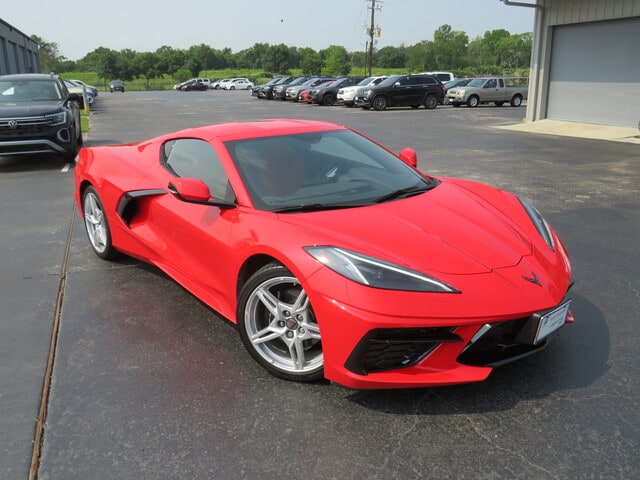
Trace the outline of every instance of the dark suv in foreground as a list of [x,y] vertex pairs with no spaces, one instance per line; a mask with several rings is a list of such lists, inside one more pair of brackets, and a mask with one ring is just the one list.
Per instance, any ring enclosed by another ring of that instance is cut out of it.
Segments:
[[83,142],[80,122],[80,116],[78,104],[81,100],[78,94],[70,94],[64,83],[58,76],[51,74],[17,74],[0,76],[0,156],[52,153],[60,155],[66,160],[73,161],[79,147]]
[[383,110],[388,107],[409,106],[416,108],[423,104],[427,109],[433,109],[444,100],[444,86],[436,77],[427,75],[393,75],[375,86],[364,87],[358,90],[354,100],[356,105],[366,109]]

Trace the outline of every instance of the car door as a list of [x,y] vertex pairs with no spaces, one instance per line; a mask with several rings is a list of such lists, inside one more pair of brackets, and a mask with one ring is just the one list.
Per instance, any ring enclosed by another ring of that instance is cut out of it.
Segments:
[[482,100],[483,101],[491,102],[500,100],[501,94],[500,90],[498,87],[497,79],[490,79],[483,85]]
[[[160,261],[166,262],[164,266],[181,282],[198,289],[212,306],[224,304],[224,293],[229,291],[226,260],[228,256],[230,235],[236,215],[236,209],[222,209],[213,205],[189,203],[170,193],[154,198],[149,207],[149,220],[145,235],[147,241],[161,251]],[[208,185],[211,193],[215,198],[232,202],[235,200],[226,175],[216,152],[209,143],[200,139],[182,138],[166,142],[163,146],[160,161],[163,168],[159,169],[163,189],[171,183],[183,178],[199,178]]]
[[398,79],[390,90],[388,96],[389,94],[390,106],[406,106],[411,104],[411,94],[412,86],[409,77],[405,76]]

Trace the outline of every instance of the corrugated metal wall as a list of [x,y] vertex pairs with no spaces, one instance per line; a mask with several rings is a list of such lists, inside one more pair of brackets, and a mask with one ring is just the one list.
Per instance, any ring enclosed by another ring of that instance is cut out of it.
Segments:
[[549,26],[573,23],[589,22],[630,17],[636,16],[640,16],[640,0],[542,0],[538,2],[543,5],[545,13],[545,21]]
[[23,73],[40,73],[40,68],[37,43],[21,32],[0,18],[0,75],[6,74]]
[[532,69],[527,116],[528,121],[548,118],[636,127],[640,118],[640,83],[638,79],[640,68],[640,0],[537,0],[542,8],[537,10],[534,35],[535,41],[532,59]]

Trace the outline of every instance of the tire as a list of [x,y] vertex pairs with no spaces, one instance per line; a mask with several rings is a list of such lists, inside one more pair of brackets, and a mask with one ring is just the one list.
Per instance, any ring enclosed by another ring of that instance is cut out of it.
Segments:
[[235,90],[235,86],[231,86],[230,88],[229,86],[229,90]]
[[458,102],[452,102],[453,107],[458,108],[459,108],[461,104]]
[[522,105],[522,101],[523,99],[521,95],[517,94],[511,99],[510,104],[513,107],[519,107]]
[[419,104],[414,104],[412,105],[411,106],[412,109],[417,109],[419,108]]
[[504,103],[503,101],[497,101],[499,102],[494,102],[495,106],[498,107],[502,107]]
[[90,186],[83,192],[82,203],[82,209],[86,231],[91,245],[96,255],[103,259],[108,260],[116,258],[119,254],[112,244],[110,229],[108,221],[104,211],[104,207],[94,187]]
[[475,108],[480,104],[479,97],[476,96],[476,95],[472,95],[467,101],[467,103],[468,107]]
[[307,296],[299,282],[288,269],[277,263],[269,263],[253,274],[241,290],[238,301],[237,316],[237,324],[241,340],[253,358],[271,374],[284,379],[304,382],[315,381],[323,378],[324,363],[319,328]]
[[373,99],[372,105],[373,109],[377,111],[381,111],[386,109],[388,104],[387,99],[383,95],[379,95]]
[[425,98],[423,103],[426,109],[434,109],[436,108],[438,104],[438,100],[435,94],[427,94]]
[[328,94],[325,94],[322,100],[322,104],[325,106],[332,106],[334,105],[336,100],[336,96],[335,95],[331,93],[326,93]]

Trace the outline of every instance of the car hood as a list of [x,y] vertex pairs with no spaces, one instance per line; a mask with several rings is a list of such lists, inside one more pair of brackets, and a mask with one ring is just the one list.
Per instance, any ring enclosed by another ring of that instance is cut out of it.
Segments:
[[[309,213],[281,215],[281,219],[311,229],[319,243],[350,249],[423,272],[438,272],[455,275],[485,273],[494,269],[518,265],[523,256],[532,254],[532,244],[523,231],[498,208],[467,189],[454,184],[442,184],[436,188],[418,196],[365,207]],[[518,208],[508,203],[504,202],[507,208]]]
[[62,106],[62,102],[56,101],[50,101],[48,102],[10,103],[4,104],[0,104],[0,118],[28,117],[35,116],[42,116],[55,113],[60,112]]

